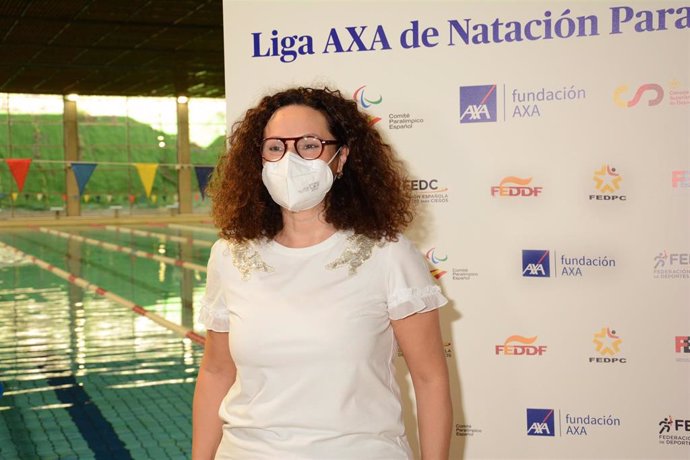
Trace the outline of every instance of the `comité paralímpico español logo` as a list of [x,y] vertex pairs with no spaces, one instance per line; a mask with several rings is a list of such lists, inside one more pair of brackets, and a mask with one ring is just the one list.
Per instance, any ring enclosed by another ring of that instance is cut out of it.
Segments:
[[438,280],[450,272],[453,281],[468,281],[478,276],[479,274],[470,270],[470,269],[463,267],[449,267],[445,270],[444,266],[449,258],[447,254],[439,255],[436,247],[433,247],[426,252],[425,256],[432,266],[430,273]]
[[[426,252],[425,256],[431,263],[435,267],[437,267],[440,263],[448,260],[447,254],[441,257],[436,255],[435,252],[436,248],[434,247]],[[432,268],[430,271],[434,278],[439,279],[444,276],[448,272],[441,268]]]
[[[380,104],[383,100],[382,95],[379,95],[375,98],[366,98],[365,91],[366,85],[362,85],[353,93],[353,98],[362,109],[369,109],[371,106]],[[372,126],[382,120],[381,118],[376,116],[367,114],[369,121],[369,125]]]
[[620,345],[623,342],[619,335],[617,335],[616,331],[607,327],[602,327],[599,331],[594,334],[593,342],[596,350],[601,356],[588,358],[590,363],[610,363],[608,364],[619,363],[624,364],[628,360],[624,357],[616,357],[620,352]]
[[622,177],[615,167],[604,163],[600,168],[594,171],[593,180],[595,184],[595,189],[601,194],[589,194],[589,200],[618,201],[626,201],[628,196],[615,194],[621,187]]

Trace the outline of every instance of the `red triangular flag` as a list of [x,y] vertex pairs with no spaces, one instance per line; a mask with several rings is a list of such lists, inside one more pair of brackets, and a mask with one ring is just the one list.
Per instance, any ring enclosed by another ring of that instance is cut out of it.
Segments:
[[23,189],[25,181],[32,159],[5,159],[18,187],[20,193]]

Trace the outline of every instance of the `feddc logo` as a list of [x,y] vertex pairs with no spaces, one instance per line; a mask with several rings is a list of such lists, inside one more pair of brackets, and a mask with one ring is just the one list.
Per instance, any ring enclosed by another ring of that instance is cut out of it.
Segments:
[[443,204],[448,203],[449,199],[448,188],[444,186],[435,178],[425,178],[423,179],[417,179],[407,180],[406,183],[407,188],[412,192],[412,196],[415,203],[434,204]]
[[518,335],[512,335],[506,339],[502,345],[495,345],[495,355],[522,356],[541,356],[547,351],[547,345],[541,345],[537,346],[532,344],[537,340],[537,336],[531,337],[525,337]]
[[672,188],[677,189],[690,189],[690,170],[674,170],[671,174],[671,180]]
[[690,419],[675,418],[670,415],[663,418],[658,424],[659,429],[658,433],[659,443],[664,445],[685,446],[690,446]]
[[522,277],[550,277],[550,269],[549,250],[522,250]]
[[622,180],[621,175],[617,172],[616,168],[610,165],[604,164],[599,169],[594,171],[593,179],[595,183],[595,189],[604,194],[593,194],[589,195],[589,200],[619,201],[623,201],[627,200],[627,196],[623,195],[618,195],[614,193],[620,189]]
[[[375,105],[379,104],[384,100],[381,94],[375,97],[366,97],[366,85],[362,85],[353,93],[353,98],[362,109],[366,110]],[[369,122],[369,126],[372,126],[382,120],[380,117],[367,114]]]
[[555,413],[553,409],[537,409],[527,408],[527,436],[546,436],[553,437],[555,434]]
[[491,85],[467,86],[460,86],[460,124],[469,123],[496,122],[497,118],[497,107],[496,84]]
[[602,328],[602,329],[594,334],[593,342],[596,350],[600,356],[596,357],[589,357],[589,363],[620,363],[622,364],[627,362],[626,358],[622,357],[616,357],[620,352],[620,347],[622,340],[617,334],[615,330],[605,327]]
[[654,278],[659,279],[686,279],[690,278],[690,253],[670,253],[665,250],[657,254],[654,259],[653,274]]
[[544,188],[537,186],[528,186],[532,181],[532,177],[524,178],[513,176],[507,176],[502,179],[498,186],[491,186],[491,195],[495,197],[538,197]]

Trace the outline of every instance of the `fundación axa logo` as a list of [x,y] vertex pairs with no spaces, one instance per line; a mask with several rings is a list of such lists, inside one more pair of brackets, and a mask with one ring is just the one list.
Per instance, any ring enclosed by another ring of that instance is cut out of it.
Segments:
[[491,196],[496,197],[538,197],[544,188],[540,186],[528,186],[532,181],[532,177],[524,178],[513,176],[507,176],[502,179],[498,186],[491,186]]
[[620,189],[622,180],[622,176],[617,172],[616,168],[608,164],[604,164],[598,169],[594,171],[593,179],[595,183],[595,189],[602,194],[589,194],[589,200],[618,201],[626,201],[628,196],[615,194]]
[[522,277],[550,277],[550,265],[549,250],[522,250]]
[[512,335],[506,339],[502,345],[495,345],[495,355],[520,356],[542,356],[547,350],[547,345],[533,345],[538,337],[525,337],[518,335]]
[[624,364],[628,360],[624,357],[618,356],[620,352],[620,346],[623,341],[617,334],[616,331],[607,327],[602,327],[599,331],[594,334],[593,342],[596,350],[600,356],[592,357],[588,358],[590,363],[603,363],[612,364],[617,363]]
[[461,86],[459,95],[460,105],[460,124],[470,123],[497,122],[497,99],[496,95],[497,87],[495,83],[491,85]]
[[[558,430],[558,437],[562,436],[561,432],[564,431],[566,436],[589,436],[605,430],[614,430],[619,428],[623,424],[620,418],[610,413],[605,416],[593,415],[589,413],[585,415],[580,415],[577,413],[566,412],[564,420],[561,419],[561,410],[547,409],[527,409],[527,436],[545,436],[554,437]],[[556,412],[558,412],[558,419],[556,419]]]

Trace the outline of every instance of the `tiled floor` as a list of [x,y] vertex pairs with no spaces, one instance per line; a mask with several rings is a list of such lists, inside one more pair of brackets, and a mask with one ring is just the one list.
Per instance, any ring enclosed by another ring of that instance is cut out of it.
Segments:
[[[202,352],[201,347],[108,300],[74,286],[50,273],[0,251],[0,382],[3,388],[0,398],[0,459],[162,459],[191,458],[191,405],[196,375]],[[187,291],[181,292],[183,269],[75,243],[35,231],[0,233],[1,241],[82,277],[188,328],[192,328],[196,314],[185,304],[201,295],[205,278],[204,273],[188,272]],[[186,254],[186,260],[206,264],[208,248],[180,248],[178,243],[162,243],[154,239],[93,230],[69,229],[70,232],[173,257]],[[194,237],[212,240],[212,235],[195,232]],[[153,230],[176,235],[182,231],[167,229]]]

